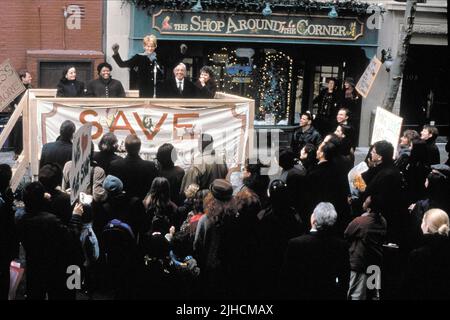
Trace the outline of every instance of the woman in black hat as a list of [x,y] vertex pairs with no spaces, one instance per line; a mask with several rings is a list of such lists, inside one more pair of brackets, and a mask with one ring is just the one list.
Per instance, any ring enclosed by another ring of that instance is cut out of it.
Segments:
[[204,296],[210,298],[225,298],[227,293],[226,266],[226,259],[227,235],[231,225],[236,217],[237,211],[235,201],[232,195],[233,191],[231,183],[224,179],[216,179],[210,186],[210,192],[204,199],[204,214],[198,222],[194,241],[194,252],[202,271],[200,277],[201,286]]

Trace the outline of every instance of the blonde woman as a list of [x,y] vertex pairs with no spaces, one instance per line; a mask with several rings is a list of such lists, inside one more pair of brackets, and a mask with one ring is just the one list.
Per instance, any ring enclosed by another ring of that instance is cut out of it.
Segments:
[[424,215],[421,227],[423,234],[423,238],[422,245],[410,253],[408,262],[406,275],[404,281],[404,298],[415,299],[421,300],[426,299],[439,300],[443,299],[450,300],[450,253],[449,230],[449,218],[446,212],[440,209],[429,209]]
[[157,85],[163,78],[163,66],[168,67],[172,67],[164,61],[174,57],[177,62],[181,61],[180,55],[186,53],[187,46],[183,44],[180,47],[180,53],[174,52],[170,57],[166,57],[164,60],[156,54],[157,44],[157,38],[153,35],[148,35],[143,38],[143,45],[144,53],[135,54],[130,60],[123,61],[119,53],[119,45],[115,44],[111,47],[114,53],[112,57],[118,65],[120,67],[126,67],[132,69],[137,69],[137,78],[139,93],[139,97],[158,97],[159,95]]
[[155,51],[157,47],[157,38],[153,35],[148,35],[143,38],[143,45],[144,53],[135,54],[130,60],[123,61],[119,53],[119,45],[115,44],[111,47],[114,53],[113,58],[120,68],[127,67],[131,69],[137,68],[139,96],[142,97],[154,97],[155,93],[155,72],[158,81],[161,79],[161,69],[158,68],[157,55]]

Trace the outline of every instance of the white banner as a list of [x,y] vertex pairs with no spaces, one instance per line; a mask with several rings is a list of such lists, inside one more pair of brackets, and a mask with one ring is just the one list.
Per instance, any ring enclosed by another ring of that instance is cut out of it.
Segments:
[[401,129],[403,118],[400,117],[380,107],[377,107],[372,135],[371,144],[373,144],[378,141],[385,140],[389,142],[393,145],[394,149],[394,156],[395,158],[397,148],[399,141]]
[[91,136],[92,124],[85,124],[78,129],[73,136],[72,159],[72,164],[69,176],[70,177],[71,199],[71,204],[73,204],[78,198],[81,192],[86,192],[87,187],[89,186],[91,174],[90,158],[91,152]]
[[224,156],[229,168],[233,168],[244,162],[246,144],[248,140],[249,128],[249,102],[209,107],[179,107],[149,104],[129,105],[119,105],[111,107],[94,107],[90,105],[65,105],[48,101],[37,100],[38,137],[39,151],[44,143],[55,141],[59,133],[59,127],[64,120],[72,120],[78,128],[85,123],[92,123],[92,139],[96,147],[102,135],[108,132],[112,132],[118,137],[119,145],[123,145],[126,136],[130,134],[137,134],[141,140],[141,157],[151,160],[155,158],[158,147],[165,143],[172,143],[177,150],[177,158],[176,164],[184,168],[189,167],[198,151],[198,138],[201,133],[206,133],[212,136],[214,140],[214,149],[217,155]]

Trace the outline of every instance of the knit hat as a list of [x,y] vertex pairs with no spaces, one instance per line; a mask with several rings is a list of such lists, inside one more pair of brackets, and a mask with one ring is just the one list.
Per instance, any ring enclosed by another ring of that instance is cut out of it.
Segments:
[[103,187],[109,194],[114,195],[121,193],[123,189],[123,185],[122,181],[118,178],[112,175],[108,175],[103,182]]
[[232,197],[233,191],[231,183],[224,179],[217,179],[213,181],[213,182],[210,186],[210,190],[213,196],[217,199],[223,201],[229,201]]

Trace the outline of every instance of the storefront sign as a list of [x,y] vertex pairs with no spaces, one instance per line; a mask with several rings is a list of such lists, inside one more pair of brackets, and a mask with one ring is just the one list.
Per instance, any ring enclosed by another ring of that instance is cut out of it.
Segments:
[[336,40],[346,40],[351,41],[363,36],[364,30],[364,24],[355,17],[342,17],[335,19],[331,19],[326,16],[282,15],[283,14],[273,14],[269,17],[265,17],[260,14],[250,13],[242,13],[231,15],[225,12],[204,12],[200,13],[188,12],[181,14],[177,11],[163,9],[152,17],[152,27],[162,35],[189,35],[237,37],[263,37],[295,39],[313,39]]
[[5,108],[19,95],[26,90],[14,69],[8,60],[7,60],[0,64],[0,112]]

